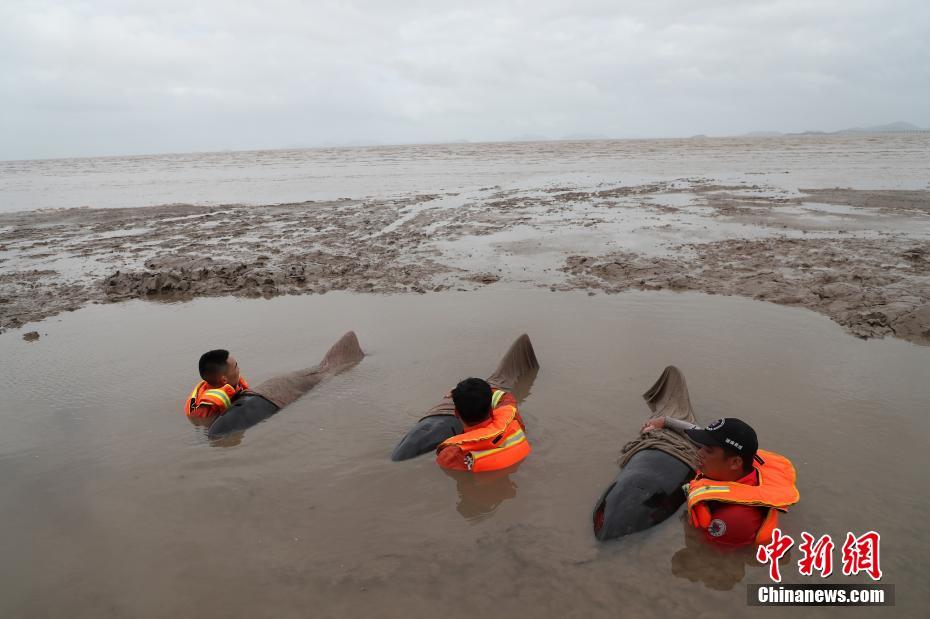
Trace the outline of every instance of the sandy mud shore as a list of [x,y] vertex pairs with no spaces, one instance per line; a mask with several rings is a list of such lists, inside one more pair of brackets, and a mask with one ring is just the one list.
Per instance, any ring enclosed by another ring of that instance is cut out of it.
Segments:
[[640,185],[556,186],[507,191],[491,186],[473,192],[412,195],[394,199],[216,207],[177,205],[124,209],[55,209],[0,215],[0,332],[89,304],[140,298],[171,301],[218,295],[259,296],[323,293],[332,290],[387,293],[472,289],[498,281],[523,287],[614,292],[630,289],[683,290],[742,296],[809,308],[826,315],[859,337],[896,336],[920,344],[930,344],[930,191],[869,191],[846,189],[782,189],[752,184],[722,185],[711,179],[696,178]]

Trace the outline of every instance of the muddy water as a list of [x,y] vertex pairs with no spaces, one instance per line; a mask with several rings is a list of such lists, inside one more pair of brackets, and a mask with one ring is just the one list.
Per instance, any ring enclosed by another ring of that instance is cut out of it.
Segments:
[[[652,530],[612,543],[596,544],[590,528],[590,509],[615,474],[618,448],[638,430],[647,411],[640,396],[669,362],[682,368],[700,421],[723,415],[743,417],[757,427],[763,446],[792,456],[800,472],[801,503],[781,521],[789,535],[880,531],[884,582],[896,585],[897,605],[887,616],[925,616],[929,606],[926,472],[930,461],[930,350],[897,340],[857,340],[815,313],[735,298],[636,291],[613,296],[509,290],[493,285],[481,292],[390,296],[336,294],[256,300],[210,299],[175,305],[136,302],[92,307],[38,324],[39,342],[0,338],[0,387],[4,392],[0,441],[0,616],[340,616],[569,616],[718,617],[762,613],[746,607],[746,584],[767,582],[767,572],[746,553],[717,554],[693,538],[678,514]],[[421,411],[462,376],[487,374],[515,336],[530,333],[542,366],[522,405],[535,453],[514,472],[499,478],[458,480],[439,470],[428,456],[399,464],[388,461],[390,450]],[[251,381],[318,361],[330,343],[352,327],[369,355],[353,370],[330,381],[230,445],[213,446],[183,418],[178,406],[196,378],[193,365],[202,350],[221,345],[233,350]],[[792,612],[807,616],[871,616],[875,609],[799,609]],[[783,567],[786,582],[808,582],[789,563]],[[836,583],[865,581],[839,575]]]
[[467,190],[500,185],[504,190],[537,187],[546,184],[593,185],[599,182],[633,184],[692,176],[714,177],[726,184],[743,180],[787,187],[849,187],[871,189],[927,189],[927,154],[930,149],[930,133],[909,134],[790,136],[778,138],[727,138],[475,143],[202,153],[62,159],[35,161],[0,161],[0,212],[81,206],[102,207],[132,207],[180,203],[203,204],[259,204],[389,196]]

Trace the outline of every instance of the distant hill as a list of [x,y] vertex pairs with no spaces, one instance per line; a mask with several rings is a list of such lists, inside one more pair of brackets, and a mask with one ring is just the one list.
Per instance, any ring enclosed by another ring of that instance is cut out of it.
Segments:
[[866,127],[854,127],[832,132],[817,130],[812,130],[796,133],[785,133],[774,131],[756,131],[742,134],[738,137],[775,137],[795,135],[837,135],[867,133],[899,133],[922,132],[930,132],[930,128],[922,128],[908,122],[900,121],[886,124]]
[[909,122],[899,121],[887,124],[868,127],[855,127],[842,130],[835,133],[894,133],[920,131],[926,131],[930,130],[921,128]]

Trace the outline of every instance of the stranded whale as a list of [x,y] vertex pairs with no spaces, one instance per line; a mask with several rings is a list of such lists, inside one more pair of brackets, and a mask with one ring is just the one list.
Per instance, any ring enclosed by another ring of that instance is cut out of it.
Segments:
[[[428,411],[424,417],[419,420],[394,449],[391,456],[392,461],[406,460],[435,450],[443,441],[464,431],[462,423],[454,414],[454,406],[451,399],[447,397]],[[539,366],[533,347],[527,334],[522,334],[512,345],[501,361],[496,370],[487,380],[494,387],[511,391],[522,378],[530,376]]]
[[354,332],[344,334],[328,351],[319,365],[268,379],[237,397],[228,410],[210,425],[208,432],[209,438],[216,438],[247,429],[268,418],[309,391],[321,381],[356,365],[364,356]]
[[[623,447],[619,474],[597,502],[593,516],[594,533],[598,540],[611,539],[646,529],[666,519],[677,511],[686,499],[682,486],[693,478],[697,469],[696,448],[688,439],[668,429],[662,429],[641,436]],[[685,378],[675,366],[667,366],[656,382],[643,396],[652,412],[651,418],[666,416],[695,423]]]

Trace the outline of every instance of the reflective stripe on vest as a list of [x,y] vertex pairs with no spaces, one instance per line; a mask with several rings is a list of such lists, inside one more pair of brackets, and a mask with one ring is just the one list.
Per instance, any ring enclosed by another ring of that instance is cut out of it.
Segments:
[[687,503],[689,510],[699,503],[705,501],[716,501],[739,504],[763,506],[783,510],[799,501],[799,495],[795,484],[796,472],[790,461],[782,455],[760,449],[758,453],[765,463],[754,466],[758,476],[758,484],[754,486],[735,482],[726,482],[699,478],[689,483]]
[[[494,389],[492,393],[491,417],[492,425],[474,430],[469,430],[445,440],[439,447],[449,444],[457,444],[472,443],[490,440],[497,438],[505,433],[508,427],[514,420],[518,413],[517,407],[513,405],[498,406],[506,391]],[[510,415],[503,419],[500,414],[510,408]]]
[[757,534],[757,543],[764,543],[770,539],[772,531],[777,524],[777,511],[784,511],[799,500],[799,495],[796,485],[796,472],[790,461],[782,455],[760,449],[758,453],[765,463],[754,467],[758,476],[758,485],[754,486],[735,482],[724,482],[702,478],[694,480],[688,484],[687,506],[689,521],[695,528],[705,528],[710,524],[711,516],[707,502],[712,501],[770,508],[765,519]]
[[201,398],[211,400],[216,404],[220,406],[225,410],[231,405],[231,400],[227,393],[222,389],[209,389],[202,394]]
[[705,486],[696,488],[693,490],[689,490],[688,495],[689,502],[693,498],[697,497],[703,494],[714,493],[729,493],[731,489],[727,486]]
[[232,399],[239,393],[249,388],[248,384],[245,379],[240,377],[240,380],[236,388],[229,385],[225,385],[220,388],[208,388],[209,386],[205,380],[200,381],[195,387],[188,398],[185,412],[189,415],[198,407],[203,403],[211,404],[212,408],[209,414],[221,414],[230,408]]
[[475,460],[479,459],[502,451],[513,446],[526,441],[525,433],[521,427],[509,437],[498,447],[490,449],[478,451],[471,451],[470,453]]
[[495,389],[492,394],[491,424],[480,428],[463,432],[444,441],[437,448],[437,452],[447,447],[456,446],[463,452],[468,470],[476,473],[503,469],[521,462],[531,451],[531,446],[526,437],[516,404],[501,403],[506,391]]

